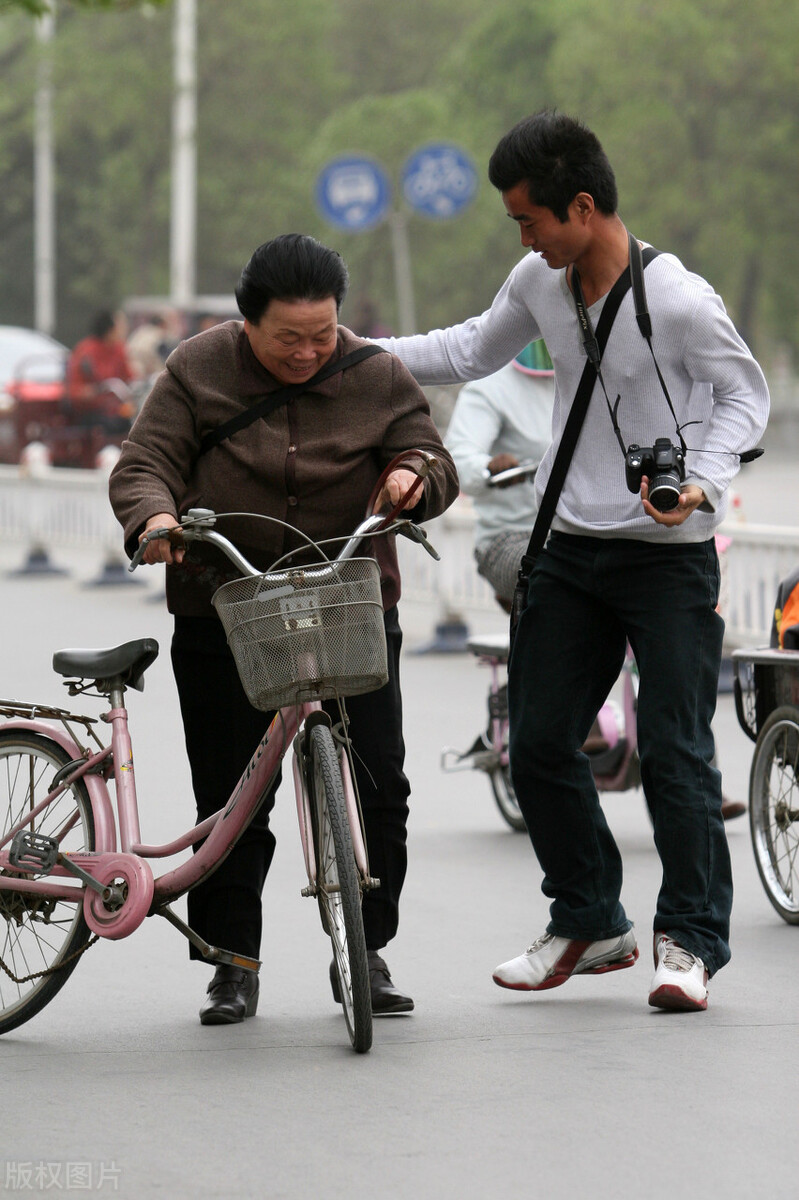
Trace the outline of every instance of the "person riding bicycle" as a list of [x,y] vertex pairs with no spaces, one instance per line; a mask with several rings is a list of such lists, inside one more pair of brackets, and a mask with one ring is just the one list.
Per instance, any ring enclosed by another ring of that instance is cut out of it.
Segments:
[[530,342],[510,363],[484,379],[471,382],[460,389],[444,440],[455,462],[462,491],[472,498],[475,516],[474,553],[478,571],[493,586],[498,603],[509,612],[520,560],[527,547],[537,508],[532,475],[490,489],[486,484],[485,471],[493,475],[529,461],[537,467],[551,441],[551,430],[555,372],[543,341]]
[[[249,560],[263,570],[288,551],[301,551],[305,540],[290,528],[240,515],[258,512],[288,523],[315,541],[349,535],[363,517],[378,476],[397,455],[413,449],[431,453],[437,461],[407,508],[418,522],[441,514],[458,496],[457,472],[433,423],[424,394],[400,360],[380,351],[316,381],[317,373],[369,345],[337,322],[349,272],[339,254],[306,235],[288,234],[260,245],[244,268],[235,294],[244,322],[227,321],[181,343],[170,356],[125,443],[110,480],[110,497],[131,555],[146,530],[171,525],[192,506],[236,513],[223,527]],[[249,705],[210,599],[217,587],[236,573],[217,550],[197,544],[175,551],[162,539],[151,541],[143,561],[167,563],[167,604],[174,617],[172,653],[199,821],[222,808],[263,734],[269,718]],[[397,933],[400,895],[406,870],[406,827],[410,787],[404,773],[399,658],[402,637],[397,615],[400,581],[394,538],[375,538],[372,551],[380,564],[390,681],[378,691],[348,698],[347,706],[371,869],[382,885],[364,894],[363,915],[375,1014],[411,1012],[414,1001],[395,987],[380,951]],[[212,944],[258,958],[262,923],[261,893],[276,843],[268,823],[275,791],[219,870],[188,894],[189,924]],[[258,977],[235,967],[218,966],[200,1014],[203,1024],[236,1022],[256,1012]],[[268,413],[204,450],[220,426],[287,385],[301,385]],[[417,476],[405,469],[390,474],[377,505],[397,503]]]
[[[562,984],[573,974],[632,967],[638,956],[635,934],[621,902],[622,861],[580,746],[621,668],[628,639],[639,667],[638,728],[641,774],[663,872],[653,925],[655,969],[648,1000],[655,1007],[696,1010],[707,1006],[707,979],[728,962],[732,880],[711,727],[721,660],[723,621],[716,611],[720,570],[713,536],[726,508],[726,494],[743,452],[754,447],[767,422],[769,398],[764,375],[711,287],[670,254],[659,254],[644,271],[652,330],[651,349],[636,320],[632,291],[622,298],[601,363],[609,403],[597,381],[559,498],[548,542],[537,558],[515,634],[509,669],[510,761],[513,783],[543,874],[543,891],[551,902],[548,929],[523,954],[496,967],[493,979],[502,986],[534,991]],[[619,215],[615,174],[595,134],[574,118],[548,110],[524,119],[499,141],[489,162],[489,176],[530,253],[519,262],[483,315],[425,335],[378,341],[401,357],[421,382],[432,384],[478,378],[496,370],[534,338],[544,337],[555,367],[554,441],[537,472],[536,491],[542,497],[590,349],[590,333],[609,294],[630,264],[631,238]],[[650,447],[669,430],[666,384],[677,430],[690,424],[690,444],[672,510],[663,512],[649,501],[650,468],[629,487],[627,446]]]

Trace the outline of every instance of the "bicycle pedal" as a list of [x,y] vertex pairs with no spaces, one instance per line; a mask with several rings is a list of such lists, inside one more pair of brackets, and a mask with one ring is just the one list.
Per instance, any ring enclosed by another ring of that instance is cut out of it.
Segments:
[[55,838],[21,829],[14,837],[9,850],[9,862],[12,867],[31,873],[48,874],[56,864],[59,852],[59,844]]

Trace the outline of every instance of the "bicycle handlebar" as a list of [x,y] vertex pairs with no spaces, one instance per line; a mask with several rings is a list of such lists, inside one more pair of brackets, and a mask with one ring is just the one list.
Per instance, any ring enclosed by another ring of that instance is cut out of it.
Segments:
[[486,468],[482,474],[487,487],[491,488],[502,486],[502,484],[534,477],[540,464],[526,461],[492,475]]
[[[426,476],[437,461],[434,455],[422,450],[413,449],[398,455],[384,468],[375,485],[368,502],[366,518],[357,528],[336,557],[340,560],[352,557],[362,540],[375,534],[400,533],[418,542],[439,562],[441,558],[429,542],[425,531],[410,521],[399,517],[409,498],[421,487]],[[216,545],[245,576],[257,576],[265,573],[252,566],[229,540],[213,530],[218,516],[210,509],[191,509],[181,520],[180,526],[154,528],[143,535],[127,569],[132,573],[141,563],[149,543],[160,538],[168,538],[172,547],[181,548],[191,541],[203,541]],[[413,472],[417,477],[387,513],[378,514],[372,511],[388,478],[395,471],[403,468]],[[280,524],[286,524],[262,514],[252,514]],[[319,546],[311,540],[307,539],[309,546]]]
[[[181,520],[181,526],[154,528],[143,537],[127,569],[132,573],[141,563],[148,544],[152,541],[165,536],[174,547],[182,547],[193,541],[202,541],[214,545],[224,553],[243,575],[254,577],[265,573],[252,565],[229,540],[214,529],[218,514],[208,509],[191,509]],[[409,520],[378,514],[372,514],[358,526],[336,557],[337,561],[352,557],[363,539],[378,534],[398,533],[417,541],[435,560],[440,561],[440,557],[435,549],[429,542],[426,531]]]

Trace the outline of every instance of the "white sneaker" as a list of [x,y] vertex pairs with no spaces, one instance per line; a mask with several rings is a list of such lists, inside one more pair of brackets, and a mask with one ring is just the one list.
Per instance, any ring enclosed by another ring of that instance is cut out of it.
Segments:
[[517,990],[543,990],[562,985],[571,975],[585,973],[598,974],[633,966],[639,955],[632,928],[618,937],[594,942],[568,939],[550,934],[542,935],[520,956],[498,966],[494,972],[493,979],[500,986]]
[[702,1011],[707,1009],[707,992],[708,972],[702,959],[694,955],[664,933],[656,933],[654,943],[654,959],[656,969],[649,996],[649,1005],[663,1009],[682,1011]]

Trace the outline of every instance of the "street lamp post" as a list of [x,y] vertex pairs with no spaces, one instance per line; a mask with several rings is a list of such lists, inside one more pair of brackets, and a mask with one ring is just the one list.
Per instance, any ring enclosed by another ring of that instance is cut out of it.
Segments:
[[176,0],[174,22],[174,80],[171,202],[170,273],[171,302],[177,307],[185,309],[194,298],[196,289],[196,134],[197,112],[196,77],[196,0]]

